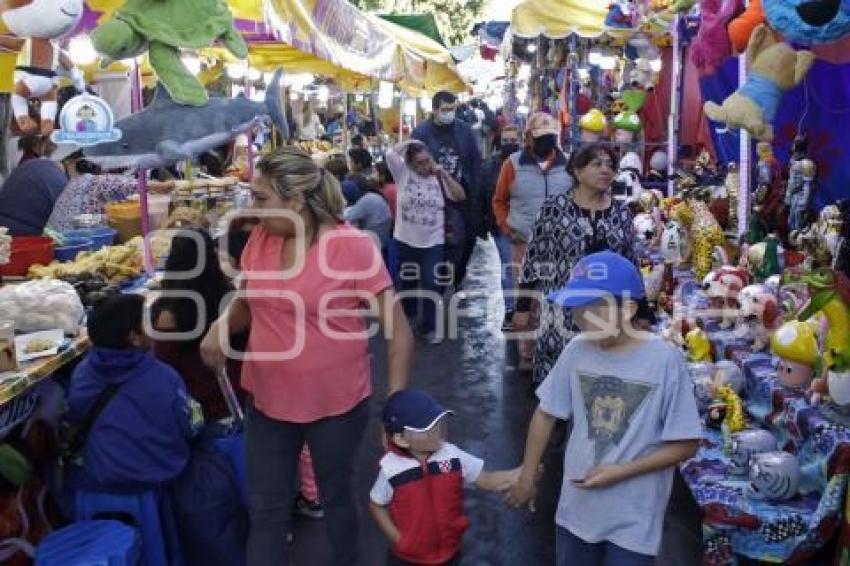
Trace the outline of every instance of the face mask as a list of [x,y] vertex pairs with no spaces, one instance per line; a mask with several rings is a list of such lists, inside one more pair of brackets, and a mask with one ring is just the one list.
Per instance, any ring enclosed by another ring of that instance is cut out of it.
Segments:
[[511,155],[519,150],[519,144],[513,143],[508,144],[503,144],[501,150],[501,155],[504,160]]
[[438,113],[438,122],[444,125],[449,125],[453,123],[455,119],[455,111],[442,111]]
[[549,156],[552,151],[556,146],[557,141],[556,136],[550,134],[533,139],[533,146],[532,150],[535,156],[539,158],[544,159]]

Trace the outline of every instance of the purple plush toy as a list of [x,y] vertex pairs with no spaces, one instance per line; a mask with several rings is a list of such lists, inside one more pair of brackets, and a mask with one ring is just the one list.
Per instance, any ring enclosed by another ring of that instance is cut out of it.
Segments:
[[743,11],[743,0],[701,0],[700,4],[701,20],[699,31],[691,47],[691,59],[701,74],[709,75],[714,73],[732,53],[731,41],[727,29],[729,23]]

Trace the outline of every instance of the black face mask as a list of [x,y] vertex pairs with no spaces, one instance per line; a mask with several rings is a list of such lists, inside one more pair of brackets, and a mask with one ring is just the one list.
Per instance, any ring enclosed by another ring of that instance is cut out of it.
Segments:
[[555,135],[550,134],[539,137],[533,139],[533,145],[532,150],[535,156],[541,159],[547,158],[555,148],[557,143],[557,140]]
[[512,144],[503,144],[501,148],[501,159],[507,159],[511,155],[519,150],[519,144],[515,144],[511,143]]

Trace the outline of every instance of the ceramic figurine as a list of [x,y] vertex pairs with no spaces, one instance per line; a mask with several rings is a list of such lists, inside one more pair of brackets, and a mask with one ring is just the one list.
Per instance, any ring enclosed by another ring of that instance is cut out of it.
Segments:
[[749,276],[743,268],[726,265],[713,271],[703,279],[703,289],[710,302],[710,308],[714,317],[720,320],[720,329],[730,329],[737,319],[739,307],[739,293],[749,282]]
[[820,357],[817,340],[812,326],[806,322],[790,321],[782,325],[773,335],[771,339],[771,348],[773,352],[780,360],[777,370],[777,379],[786,388],[805,391],[810,385],[820,365]]
[[774,451],[778,450],[777,441],[771,433],[762,429],[753,429],[734,433],[731,438],[731,442],[730,457],[732,464],[730,468],[731,473],[735,475],[746,475],[749,469],[750,459],[757,454]]
[[765,285],[758,284],[745,287],[740,294],[740,308],[739,315],[741,324],[747,326],[753,338],[752,351],[756,352],[764,350],[768,346],[771,332],[776,328],[780,321],[780,314],[778,301]]
[[810,200],[813,190],[813,185],[816,172],[816,168],[815,164],[812,160],[807,158],[800,161],[794,164],[795,169],[799,164],[799,173],[801,180],[799,186],[795,187],[793,193],[790,181],[788,191],[790,193],[789,212],[789,229],[793,231],[801,229],[804,223]]
[[725,402],[719,399],[713,399],[709,404],[706,416],[705,423],[707,427],[716,430],[720,430],[728,412],[728,408]]
[[750,460],[749,471],[750,488],[748,494],[750,498],[777,501],[787,500],[794,497],[799,489],[801,471],[795,456],[783,451],[767,452],[752,456]]
[[716,396],[726,404],[727,409],[724,423],[727,434],[731,434],[743,430],[745,426],[745,418],[743,404],[738,394],[729,385],[723,385],[717,388]]
[[696,328],[687,333],[685,340],[688,361],[693,363],[696,362],[712,362],[713,360],[711,344],[705,331],[700,328]]
[[700,362],[696,363],[688,363],[688,372],[694,386],[694,393],[700,413],[707,411],[714,398],[716,390],[714,378],[715,376],[714,364],[705,362]]
[[714,370],[712,379],[715,387],[729,386],[736,394],[740,395],[744,389],[745,381],[743,373],[736,363],[730,360],[720,360],[714,364]]

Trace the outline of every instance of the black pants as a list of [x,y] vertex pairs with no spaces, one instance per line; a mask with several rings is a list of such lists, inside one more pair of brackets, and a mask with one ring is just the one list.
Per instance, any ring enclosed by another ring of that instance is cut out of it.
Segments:
[[358,518],[352,492],[353,466],[357,450],[365,431],[369,417],[369,399],[363,401],[347,413],[305,424],[279,421],[266,417],[249,402],[245,421],[248,489],[251,508],[251,530],[248,546],[247,563],[251,566],[286,566],[291,564],[290,549],[286,537],[291,530],[293,505],[295,500],[299,456],[305,442],[310,449],[325,515],[325,520],[332,553],[331,565],[338,566],[354,566],[357,562],[358,538]]

